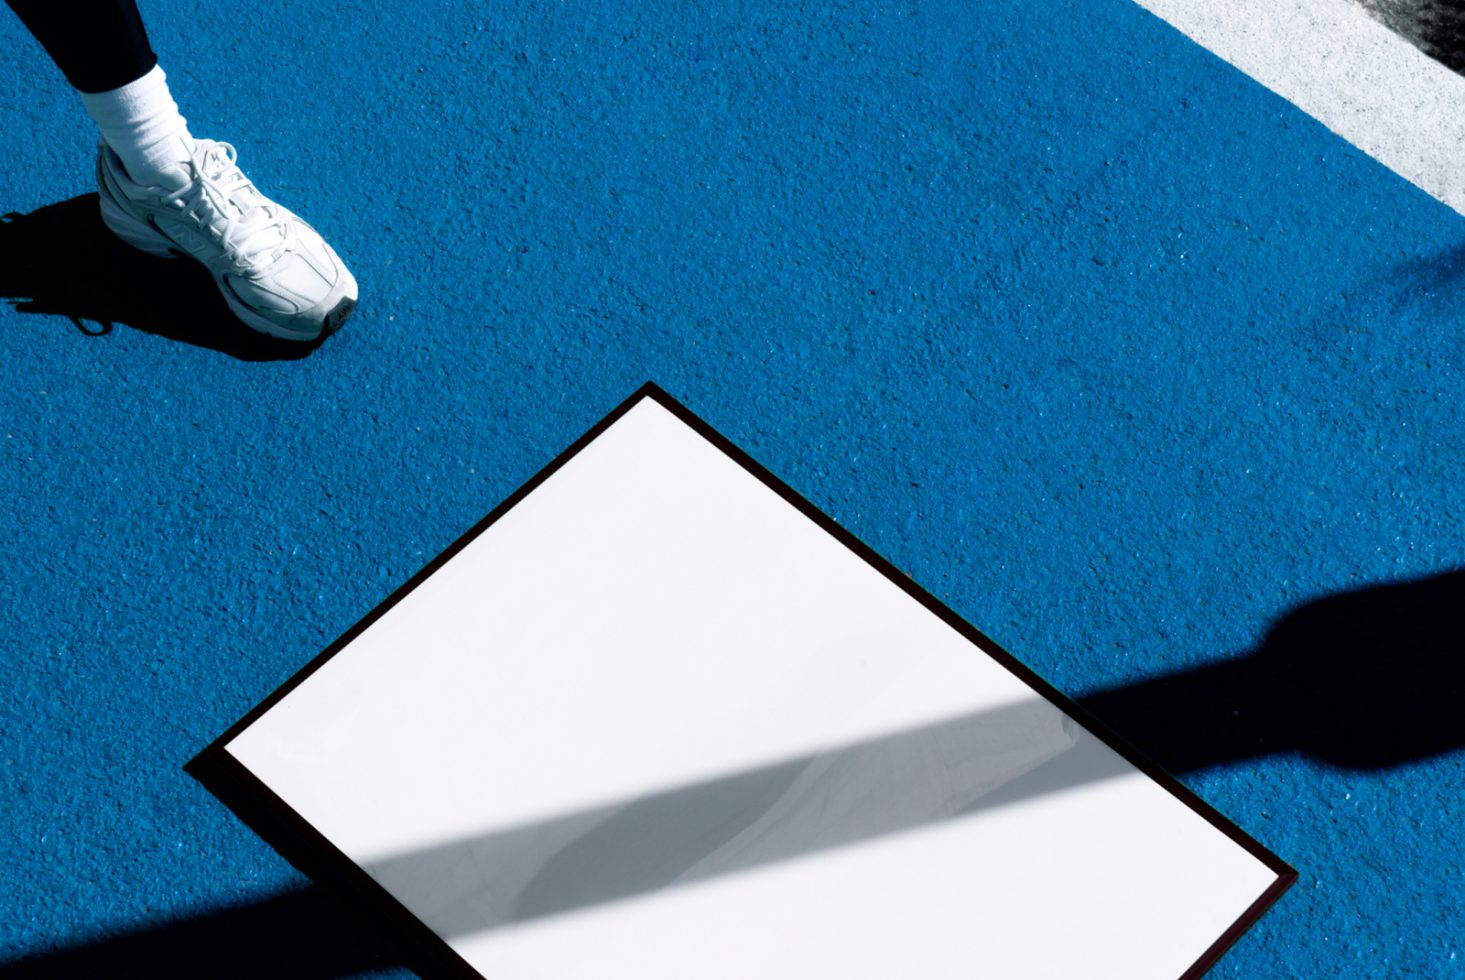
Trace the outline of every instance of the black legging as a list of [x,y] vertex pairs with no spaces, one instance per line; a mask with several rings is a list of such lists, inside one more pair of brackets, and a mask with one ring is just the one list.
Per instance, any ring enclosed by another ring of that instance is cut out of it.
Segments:
[[134,0],[5,0],[42,45],[73,86],[82,92],[96,93],[118,88],[147,74],[157,63]]

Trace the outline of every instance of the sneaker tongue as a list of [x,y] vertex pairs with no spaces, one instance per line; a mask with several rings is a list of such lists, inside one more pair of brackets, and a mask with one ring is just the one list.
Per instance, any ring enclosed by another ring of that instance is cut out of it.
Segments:
[[252,187],[245,187],[237,186],[245,183],[243,176],[236,171],[230,183],[225,185],[225,189],[229,191],[228,204],[236,214],[241,217],[258,207],[262,206],[264,202],[262,195]]
[[262,195],[248,183],[241,171],[230,165],[228,159],[221,157],[206,157],[203,167],[203,172],[227,193],[226,206],[236,217],[243,217],[250,211],[264,203]]
[[257,255],[283,244],[286,237],[282,228],[278,227],[266,210],[267,201],[258,190],[249,185],[245,176],[224,157],[209,157],[204,166],[212,179],[218,180],[226,193],[225,206],[240,223],[245,235],[242,241],[249,244],[251,253]]

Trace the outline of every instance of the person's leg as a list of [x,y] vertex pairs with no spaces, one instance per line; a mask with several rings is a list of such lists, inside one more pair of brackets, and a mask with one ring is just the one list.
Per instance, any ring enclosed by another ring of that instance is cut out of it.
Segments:
[[62,2],[58,0],[5,0],[45,49],[73,87],[83,93],[99,93],[119,88],[144,76],[157,64],[134,0],[88,0],[84,2]]

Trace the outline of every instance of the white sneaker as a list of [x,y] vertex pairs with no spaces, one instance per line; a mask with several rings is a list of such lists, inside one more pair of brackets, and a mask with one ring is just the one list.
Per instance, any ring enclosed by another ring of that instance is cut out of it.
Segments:
[[175,187],[138,185],[129,177],[116,153],[100,142],[97,170],[102,221],[127,244],[155,256],[188,256],[208,267],[232,312],[245,324],[269,335],[294,340],[314,340],[337,329],[355,308],[358,288],[353,276],[322,237],[297,215],[262,195],[237,167],[235,147],[225,142],[197,140],[186,168],[179,168]]

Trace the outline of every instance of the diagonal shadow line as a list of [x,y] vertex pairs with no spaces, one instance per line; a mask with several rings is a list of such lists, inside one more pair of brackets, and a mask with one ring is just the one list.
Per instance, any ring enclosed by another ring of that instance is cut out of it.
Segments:
[[[1035,696],[1030,700],[634,799],[365,863],[364,869],[438,935],[452,937],[508,926],[838,848],[974,814],[989,794],[1075,748],[1082,730],[1054,706]],[[1113,761],[1086,776],[1095,779],[1134,769],[1106,748]]]
[[[1075,788],[1132,769],[1097,739],[1023,704],[616,805],[380,861],[370,871],[405,891],[446,888],[483,903],[441,904],[427,915],[445,936],[528,919],[928,824]],[[1465,570],[1342,594],[1311,602],[1281,619],[1253,654],[1090,694],[1077,702],[1172,773],[1186,774],[1281,753],[1302,753],[1331,766],[1375,772],[1465,748]],[[35,980],[92,975],[170,977],[286,976],[322,980],[352,975],[402,956],[332,925],[335,905],[310,888],[281,893],[251,905],[222,909],[105,939],[0,963],[0,980]],[[891,794],[909,794],[931,765],[968,766],[956,792],[915,792],[915,801],[890,806]],[[986,758],[994,738],[1036,743],[1044,748]],[[798,799],[832,804],[835,820],[808,822]],[[483,862],[504,870],[504,882],[480,893]],[[512,851],[528,847],[537,866],[513,868]],[[656,853],[670,842],[673,858]]]
[[[520,923],[933,824],[1135,769],[1048,702],[1035,696],[1030,700],[646,796],[368,863],[366,870],[439,935],[449,937]],[[222,980],[258,976],[341,977],[383,965],[384,955],[329,917],[329,891],[312,887],[281,892],[263,900],[6,963],[0,961],[0,980],[47,980],[76,976],[218,977]],[[1029,787],[997,797],[994,793],[1070,754],[1073,758]]]
[[[531,920],[976,813],[992,793],[1075,748],[1082,736],[1112,758],[1112,773],[1084,771],[1085,779],[1134,770],[1049,703],[1035,696],[1023,702],[618,803],[372,862],[366,869],[436,932],[448,937]],[[311,887],[282,892],[255,902],[0,964],[0,980],[53,980],[78,976],[213,977],[296,976],[312,980],[348,976],[392,962],[374,946],[374,936],[350,932],[326,889]]]

